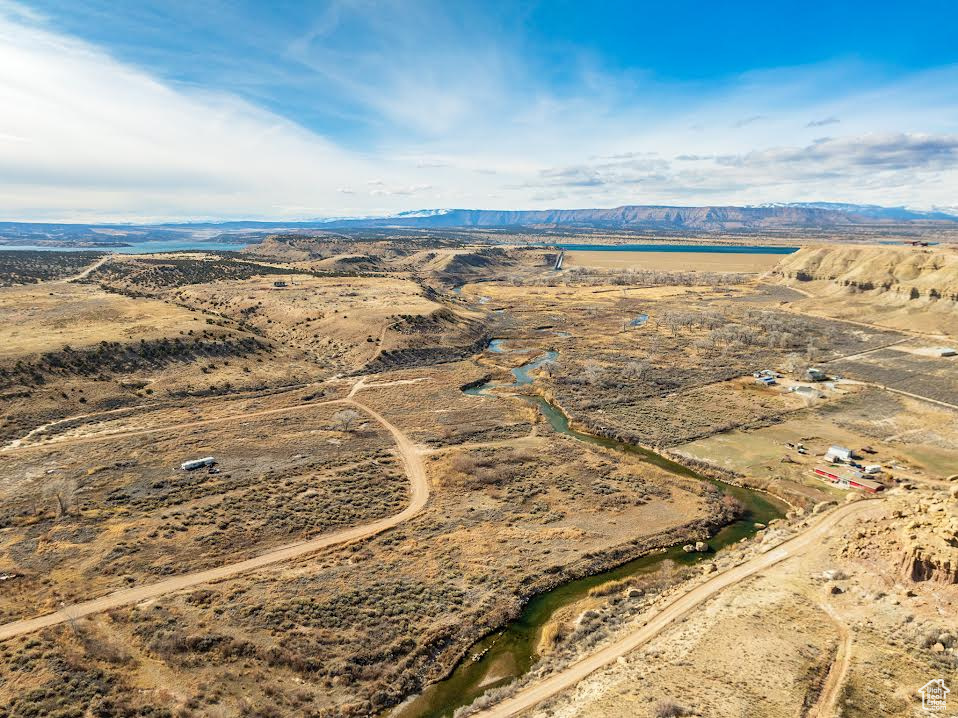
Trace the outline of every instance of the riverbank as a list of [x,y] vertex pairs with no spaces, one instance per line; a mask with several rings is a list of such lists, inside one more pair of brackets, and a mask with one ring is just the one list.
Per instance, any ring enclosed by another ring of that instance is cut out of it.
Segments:
[[[711,493],[713,510],[707,517],[664,532],[635,539],[601,552],[595,553],[529,581],[517,591],[519,601],[512,612],[503,615],[505,628],[495,628],[473,645],[446,678],[429,686],[418,695],[389,713],[390,718],[444,718],[492,689],[508,684],[525,675],[536,665],[544,630],[556,612],[578,603],[595,591],[637,575],[653,572],[666,565],[692,565],[752,535],[761,527],[782,516],[782,507],[750,490],[726,484],[700,474],[649,449],[585,433],[569,426],[568,417],[539,394],[517,395],[532,403],[555,432],[605,449],[637,455],[644,461],[670,472],[683,481],[698,481],[705,496]],[[558,353],[550,350],[513,369],[514,387],[528,387],[534,380],[531,372],[556,359]],[[473,382],[462,390],[477,396],[490,396],[489,390],[511,386],[497,383]],[[709,544],[706,552],[687,552],[681,545],[705,541]]]
[[502,623],[481,633],[445,678],[428,686],[410,700],[385,714],[389,718],[449,718],[456,709],[466,705],[489,690],[510,683],[532,669],[539,657],[538,648],[543,629],[555,611],[580,600],[592,590],[650,570],[667,561],[699,562],[707,554],[685,554],[679,546],[715,536],[715,531],[733,525],[735,519],[718,514],[708,520],[692,522],[676,529],[637,539],[604,552],[586,557],[555,572],[546,574],[520,588],[514,610],[501,614]]
[[[599,642],[581,634],[579,641],[569,641],[552,660],[545,661],[521,680],[493,691],[457,715],[508,718],[534,706],[541,706],[548,715],[570,716],[574,715],[605,716],[636,715],[635,708],[669,696],[684,699],[675,706],[688,705],[690,695],[697,710],[680,707],[672,715],[793,715],[796,711],[755,710],[762,700],[776,703],[780,694],[768,697],[765,685],[753,687],[734,679],[745,669],[765,675],[774,666],[773,682],[789,674],[789,702],[805,708],[822,706],[816,698],[826,697],[825,709],[832,715],[834,706],[822,690],[832,655],[826,648],[809,666],[808,653],[824,647],[832,627],[815,612],[815,604],[823,601],[821,586],[811,586],[806,600],[798,602],[808,626],[802,631],[784,630],[780,618],[760,614],[769,607],[761,604],[782,599],[781,587],[773,588],[774,594],[749,604],[747,596],[754,592],[754,584],[748,585],[747,595],[731,600],[753,618],[753,633],[782,632],[778,648],[784,650],[789,639],[798,639],[790,647],[802,653],[799,662],[764,653],[760,659],[750,654],[749,631],[742,632],[742,615],[733,618],[719,645],[702,645],[703,623],[720,623],[733,612],[727,604],[720,612],[696,610],[717,595],[719,601],[750,579],[790,558],[810,558],[821,572],[820,548],[841,522],[866,515],[881,516],[883,500],[863,499],[821,514],[763,531],[759,540],[741,542],[697,573],[659,593],[654,600],[636,605],[620,594],[601,609],[588,612],[584,617],[607,628]],[[636,696],[639,700],[617,700],[598,711],[592,702],[605,687],[595,686],[605,672],[618,672],[630,663],[630,686],[619,686],[619,698]],[[664,682],[657,675],[666,661],[673,670],[694,666],[696,670],[688,686],[676,686],[674,679]],[[709,698],[722,689],[751,707],[717,711]],[[646,644],[667,633],[679,634],[665,657],[661,648],[645,648]],[[543,703],[584,681],[585,687],[555,703]],[[823,612],[835,619],[835,611],[828,606]],[[817,628],[816,645],[807,642]],[[827,592],[832,596],[844,594],[841,588]],[[689,634],[688,624],[701,624]],[[557,706],[571,710],[553,711]],[[592,709],[581,712],[585,704]]]
[[808,497],[779,493],[769,488],[764,488],[748,481],[746,477],[690,458],[673,451],[660,451],[653,447],[643,445],[634,441],[626,442],[603,433],[601,429],[577,420],[564,409],[552,392],[536,387],[533,391],[535,395],[559,413],[570,429],[581,434],[602,439],[612,444],[633,447],[648,455],[654,464],[656,457],[675,466],[681,467],[691,475],[714,480],[723,484],[766,495],[772,500],[783,504],[779,508],[783,513],[790,509],[799,508],[794,502]]

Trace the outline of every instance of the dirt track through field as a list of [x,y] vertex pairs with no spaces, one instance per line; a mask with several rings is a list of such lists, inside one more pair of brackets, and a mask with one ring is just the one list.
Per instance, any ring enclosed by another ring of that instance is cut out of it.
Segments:
[[930,403],[954,410],[958,411],[958,404],[955,404],[909,392],[873,382],[844,379],[846,383],[872,387],[911,398]]
[[839,643],[835,657],[830,667],[820,694],[817,700],[807,714],[806,718],[826,718],[837,715],[836,706],[850,666],[852,645],[851,632],[848,627],[829,605],[823,603],[822,608],[832,619],[836,626],[839,636]]
[[[324,403],[350,405],[372,417],[392,434],[410,481],[410,501],[407,507],[398,514],[363,525],[304,541],[284,545],[252,558],[206,570],[186,574],[155,583],[119,590],[102,597],[64,607],[55,613],[0,625],[0,641],[73,620],[92,614],[154,598],[199,585],[221,580],[277,563],[301,557],[322,549],[370,537],[394,527],[417,515],[426,505],[429,495],[429,484],[420,451],[400,430],[377,412],[351,398]],[[199,423],[234,420],[238,417],[228,417]],[[256,414],[246,414],[241,418],[247,418]],[[304,410],[310,406],[295,407]]]
[[111,254],[106,254],[87,267],[77,274],[62,279],[57,281],[74,282],[86,278],[94,271],[103,265],[111,258]]
[[[227,422],[234,422],[240,419],[245,420],[286,413],[296,413],[316,407],[352,403],[349,398],[267,409],[235,415],[222,416],[171,425],[147,428],[95,433],[83,436],[56,438],[40,443],[22,443],[41,429],[70,419],[53,422],[33,430],[24,437],[14,441],[0,449],[0,453],[19,451],[54,448],[64,445],[91,443],[113,439],[154,434]],[[89,417],[98,415],[84,415]]]
[[842,506],[823,516],[809,528],[775,548],[716,575],[673,600],[651,616],[646,623],[631,633],[558,673],[520,690],[497,705],[475,714],[479,718],[510,718],[561,692],[574,686],[589,675],[637,649],[727,587],[743,580],[788,558],[799,555],[816,546],[818,541],[841,522],[874,505],[875,499],[860,501]]

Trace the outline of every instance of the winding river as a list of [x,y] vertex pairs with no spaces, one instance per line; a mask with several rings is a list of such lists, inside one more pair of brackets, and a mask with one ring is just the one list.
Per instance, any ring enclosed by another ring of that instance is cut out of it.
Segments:
[[[458,708],[467,705],[489,689],[509,683],[529,671],[537,659],[536,650],[542,628],[557,610],[586,598],[594,588],[632,576],[653,572],[665,561],[688,565],[713,558],[714,554],[689,554],[677,546],[665,551],[641,557],[610,570],[569,582],[531,598],[515,621],[475,643],[448,677],[428,687],[418,697],[392,711],[391,718],[447,718]],[[766,523],[784,513],[779,505],[764,494],[719,482],[701,475],[656,453],[635,445],[587,434],[570,428],[568,418],[557,408],[540,396],[523,396],[525,400],[535,404],[556,431],[584,442],[639,456],[646,461],[675,474],[709,482],[740,501],[747,509],[740,519],[725,527],[708,541],[712,550],[717,551],[756,533],[756,523]],[[510,384],[491,382],[463,390],[469,395],[492,396],[490,389],[529,385],[533,380],[532,372],[558,358],[558,352],[551,350],[512,370],[514,381]],[[488,350],[497,353],[508,353],[501,340],[494,340]]]

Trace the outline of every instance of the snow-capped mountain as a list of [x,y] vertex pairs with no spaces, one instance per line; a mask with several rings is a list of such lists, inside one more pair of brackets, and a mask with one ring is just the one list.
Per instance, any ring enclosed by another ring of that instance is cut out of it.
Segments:
[[830,202],[791,202],[789,203],[766,203],[753,206],[765,208],[783,207],[826,210],[846,213],[874,219],[903,221],[916,220],[940,220],[953,221],[958,220],[958,208],[936,208],[932,210],[918,210],[905,207],[885,207],[877,205]]

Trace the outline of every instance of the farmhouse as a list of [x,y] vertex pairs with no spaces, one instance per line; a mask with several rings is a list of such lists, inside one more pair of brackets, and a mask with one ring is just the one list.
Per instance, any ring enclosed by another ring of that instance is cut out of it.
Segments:
[[877,493],[883,490],[884,486],[878,482],[870,479],[864,478],[859,472],[850,470],[841,471],[825,467],[816,467],[813,471],[814,475],[821,480],[843,489],[854,488],[870,493]]

